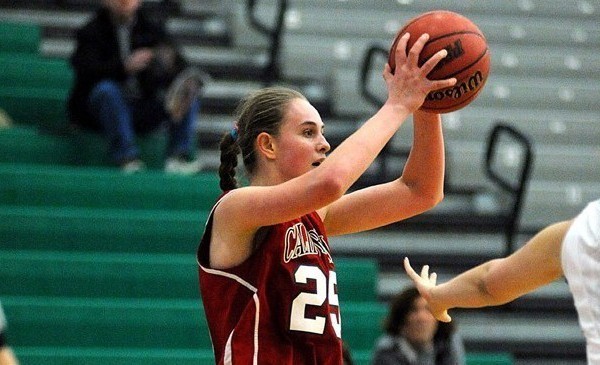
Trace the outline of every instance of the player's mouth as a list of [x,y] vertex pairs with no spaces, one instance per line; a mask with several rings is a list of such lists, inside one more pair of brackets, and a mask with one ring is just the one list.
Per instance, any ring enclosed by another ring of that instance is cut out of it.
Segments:
[[313,168],[314,167],[316,167],[320,166],[320,164],[324,161],[324,158],[321,159],[312,163]]

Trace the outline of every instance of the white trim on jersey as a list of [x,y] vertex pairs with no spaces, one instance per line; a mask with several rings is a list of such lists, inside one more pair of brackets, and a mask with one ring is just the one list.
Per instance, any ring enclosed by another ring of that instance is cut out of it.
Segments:
[[257,294],[256,293],[252,296],[256,306],[255,317],[254,341],[254,343],[253,365],[258,365],[258,352],[259,346],[258,341],[258,335],[260,312],[260,304],[259,299]]
[[232,354],[231,343],[233,335],[235,331],[235,328],[230,334],[227,341],[225,346],[223,358],[224,362],[224,365],[232,365]]
[[257,289],[252,285],[240,277],[236,275],[224,271],[213,269],[207,268],[201,265],[200,264],[200,268],[204,271],[210,274],[227,277],[227,278],[232,279],[245,287],[250,290],[254,293],[257,293]]
[[[200,268],[204,271],[210,274],[226,277],[235,281],[253,292],[253,299],[256,308],[255,313],[255,318],[253,342],[254,344],[253,365],[258,365],[258,350],[259,346],[258,342],[259,340],[258,335],[260,312],[260,304],[257,292],[257,288],[238,276],[224,271],[214,269],[210,269],[200,265]],[[224,350],[224,365],[231,365],[232,352],[231,341],[235,330],[231,332]]]

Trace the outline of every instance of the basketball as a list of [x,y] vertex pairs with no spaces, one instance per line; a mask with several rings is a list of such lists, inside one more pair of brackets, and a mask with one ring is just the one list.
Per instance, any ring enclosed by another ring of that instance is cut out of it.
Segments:
[[448,53],[429,74],[428,78],[432,80],[447,79],[455,76],[457,83],[452,87],[429,92],[420,110],[438,113],[447,113],[461,109],[473,101],[482,90],[487,80],[490,67],[490,54],[485,36],[471,20],[459,14],[450,11],[434,10],[420,15],[408,21],[397,34],[390,49],[388,62],[393,72],[395,68],[395,52],[397,44],[401,36],[407,32],[411,33],[407,48],[407,53],[421,34],[428,33],[430,37],[420,54],[419,65],[421,65],[434,54],[442,49],[446,49]]

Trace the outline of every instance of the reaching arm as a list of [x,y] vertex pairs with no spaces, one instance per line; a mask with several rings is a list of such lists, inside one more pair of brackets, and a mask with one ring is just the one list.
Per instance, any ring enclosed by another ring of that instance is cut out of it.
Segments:
[[562,242],[571,222],[565,221],[548,226],[537,234],[521,248],[511,255],[505,258],[491,260],[465,272],[445,283],[436,286],[436,273],[429,274],[429,267],[425,264],[420,275],[415,272],[406,257],[404,264],[407,273],[414,282],[422,296],[428,301],[432,313],[438,320],[445,321],[452,320],[446,310],[453,308],[470,308],[500,305],[511,301],[559,278],[562,274],[561,258],[560,260]]

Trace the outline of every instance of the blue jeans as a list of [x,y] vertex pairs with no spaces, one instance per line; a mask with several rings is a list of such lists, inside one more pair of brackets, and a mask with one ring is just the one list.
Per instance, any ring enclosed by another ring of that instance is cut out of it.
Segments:
[[129,100],[125,95],[121,84],[112,80],[102,80],[91,90],[88,101],[88,108],[97,120],[102,124],[105,134],[109,141],[110,154],[114,161],[118,163],[139,157],[139,150],[135,142],[136,134],[143,135],[149,133],[167,124],[170,136],[166,152],[167,156],[176,156],[184,154],[192,154],[194,146],[194,123],[200,107],[200,103],[197,99],[193,102],[186,116],[178,124],[170,121],[162,103],[154,99],[141,99]]

